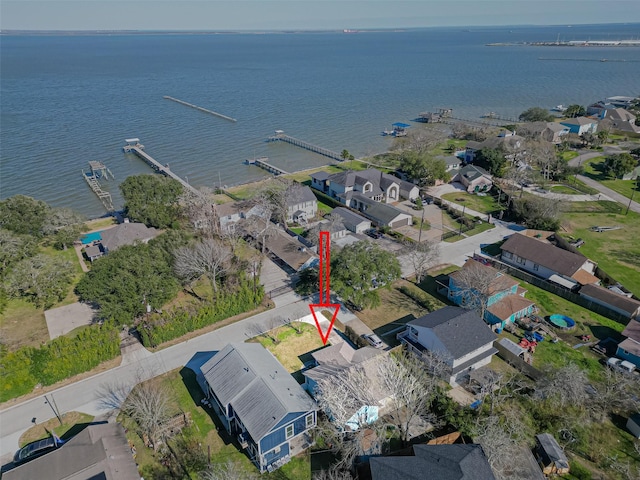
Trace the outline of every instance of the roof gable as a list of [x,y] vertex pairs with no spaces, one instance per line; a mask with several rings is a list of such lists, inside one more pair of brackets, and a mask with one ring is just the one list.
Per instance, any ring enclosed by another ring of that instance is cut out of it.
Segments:
[[224,406],[231,405],[253,439],[258,441],[273,429],[288,412],[304,412],[315,410],[314,403],[299,385],[271,353],[259,344],[239,343],[228,345],[202,366],[201,371],[210,387]]
[[563,249],[537,239],[516,233],[510,236],[508,240],[500,247],[503,252],[509,252],[534,263],[545,267],[568,277],[572,277],[585,263],[588,259],[583,256]]
[[299,187],[295,187],[290,196],[287,200],[287,205],[290,207],[296,206],[302,203],[309,202],[317,201],[317,200],[310,187],[306,186]]
[[448,306],[407,323],[407,325],[430,329],[435,334],[451,356],[455,359],[460,358],[494,341],[497,337],[476,312],[459,307]]

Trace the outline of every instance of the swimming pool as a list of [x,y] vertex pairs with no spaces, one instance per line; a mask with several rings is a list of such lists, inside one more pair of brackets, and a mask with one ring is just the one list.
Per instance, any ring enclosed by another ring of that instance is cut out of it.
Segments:
[[555,326],[559,328],[567,330],[571,329],[575,327],[575,321],[569,317],[562,315],[558,314],[554,314],[549,317],[549,321]]
[[81,241],[83,245],[87,245],[92,243],[95,241],[101,241],[101,231],[97,231],[99,232],[93,232],[86,234],[81,237]]

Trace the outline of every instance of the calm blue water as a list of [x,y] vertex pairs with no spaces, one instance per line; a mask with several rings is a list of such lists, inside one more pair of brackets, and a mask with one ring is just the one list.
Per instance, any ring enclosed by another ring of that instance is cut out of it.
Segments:
[[[42,199],[53,205],[71,207],[93,218],[105,212],[80,175],[90,159],[105,162],[117,179],[104,185],[113,194],[116,207],[123,204],[116,185],[128,175],[152,171],[140,160],[121,153],[123,138],[140,137],[148,153],[196,186],[232,185],[267,175],[261,169],[241,164],[248,157],[267,155],[273,163],[291,171],[326,164],[327,159],[286,144],[264,142],[275,129],[339,152],[345,148],[358,157],[386,150],[390,142],[378,134],[393,122],[413,120],[420,112],[450,106],[458,116],[477,117],[488,111],[514,117],[530,106],[552,107],[558,104],[587,104],[611,95],[640,95],[640,48],[613,48],[487,47],[489,42],[555,41],[560,33],[560,40],[640,37],[640,24],[621,26],[535,27],[440,29],[399,32],[268,34],[50,36],[3,36],[1,41],[0,198],[20,193]],[[161,98],[166,94],[239,119],[235,124]],[[546,61],[539,57],[588,59],[596,61]],[[598,62],[603,58],[626,62]]]

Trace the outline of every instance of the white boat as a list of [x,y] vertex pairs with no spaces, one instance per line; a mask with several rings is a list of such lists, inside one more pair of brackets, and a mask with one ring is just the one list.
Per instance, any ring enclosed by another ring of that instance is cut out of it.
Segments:
[[561,104],[551,109],[551,111],[559,112],[563,112],[566,111],[567,107],[565,107]]

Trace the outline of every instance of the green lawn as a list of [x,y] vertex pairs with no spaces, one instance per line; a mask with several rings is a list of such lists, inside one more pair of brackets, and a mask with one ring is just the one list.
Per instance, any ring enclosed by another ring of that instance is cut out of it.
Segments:
[[600,156],[585,162],[584,167],[584,175],[600,182],[604,186],[613,190],[630,199],[634,195],[638,195],[637,198],[640,198],[639,191],[636,180],[628,180],[614,179],[609,175],[604,172],[604,162],[606,157]]
[[565,194],[576,195],[582,194],[583,193],[579,191],[566,185],[555,185],[551,186],[550,191],[553,193]]
[[560,155],[562,159],[568,161],[572,159],[577,157],[579,155],[578,152],[571,150],[563,152]]
[[456,235],[446,238],[444,241],[448,243],[452,243],[460,240],[467,237],[475,235],[490,229],[495,228],[495,225],[484,222],[477,225],[472,229],[463,233],[462,235]]
[[[597,263],[605,272],[621,283],[636,295],[640,295],[640,244],[637,240],[640,236],[640,214],[631,211],[626,215],[620,205],[612,202],[576,202],[584,205],[576,205],[579,211],[573,211],[563,214],[563,228],[561,232],[564,236],[583,239],[586,243],[580,248],[581,253]],[[621,226],[621,229],[604,232],[595,232],[590,230],[591,226]],[[589,204],[595,207],[602,207],[606,204],[606,210],[587,211]],[[617,207],[617,213],[612,213],[608,204]]]
[[305,228],[303,227],[289,227],[289,230],[299,235],[302,235],[305,230]]
[[495,197],[489,194],[482,196],[466,193],[468,192],[451,192],[453,193],[448,193],[442,196],[443,199],[452,202],[462,205],[466,205],[470,209],[485,213],[490,213],[504,208],[499,205]]
[[50,431],[59,436],[62,440],[66,440],[77,434],[92,422],[94,417],[88,414],[75,411],[61,414],[62,425],[56,416],[46,421],[42,421],[29,429],[21,435],[18,443],[20,447],[32,442],[50,437]]
[[319,200],[318,199],[317,205],[318,203],[318,214],[322,216],[323,216],[329,213],[333,210],[333,208]]

